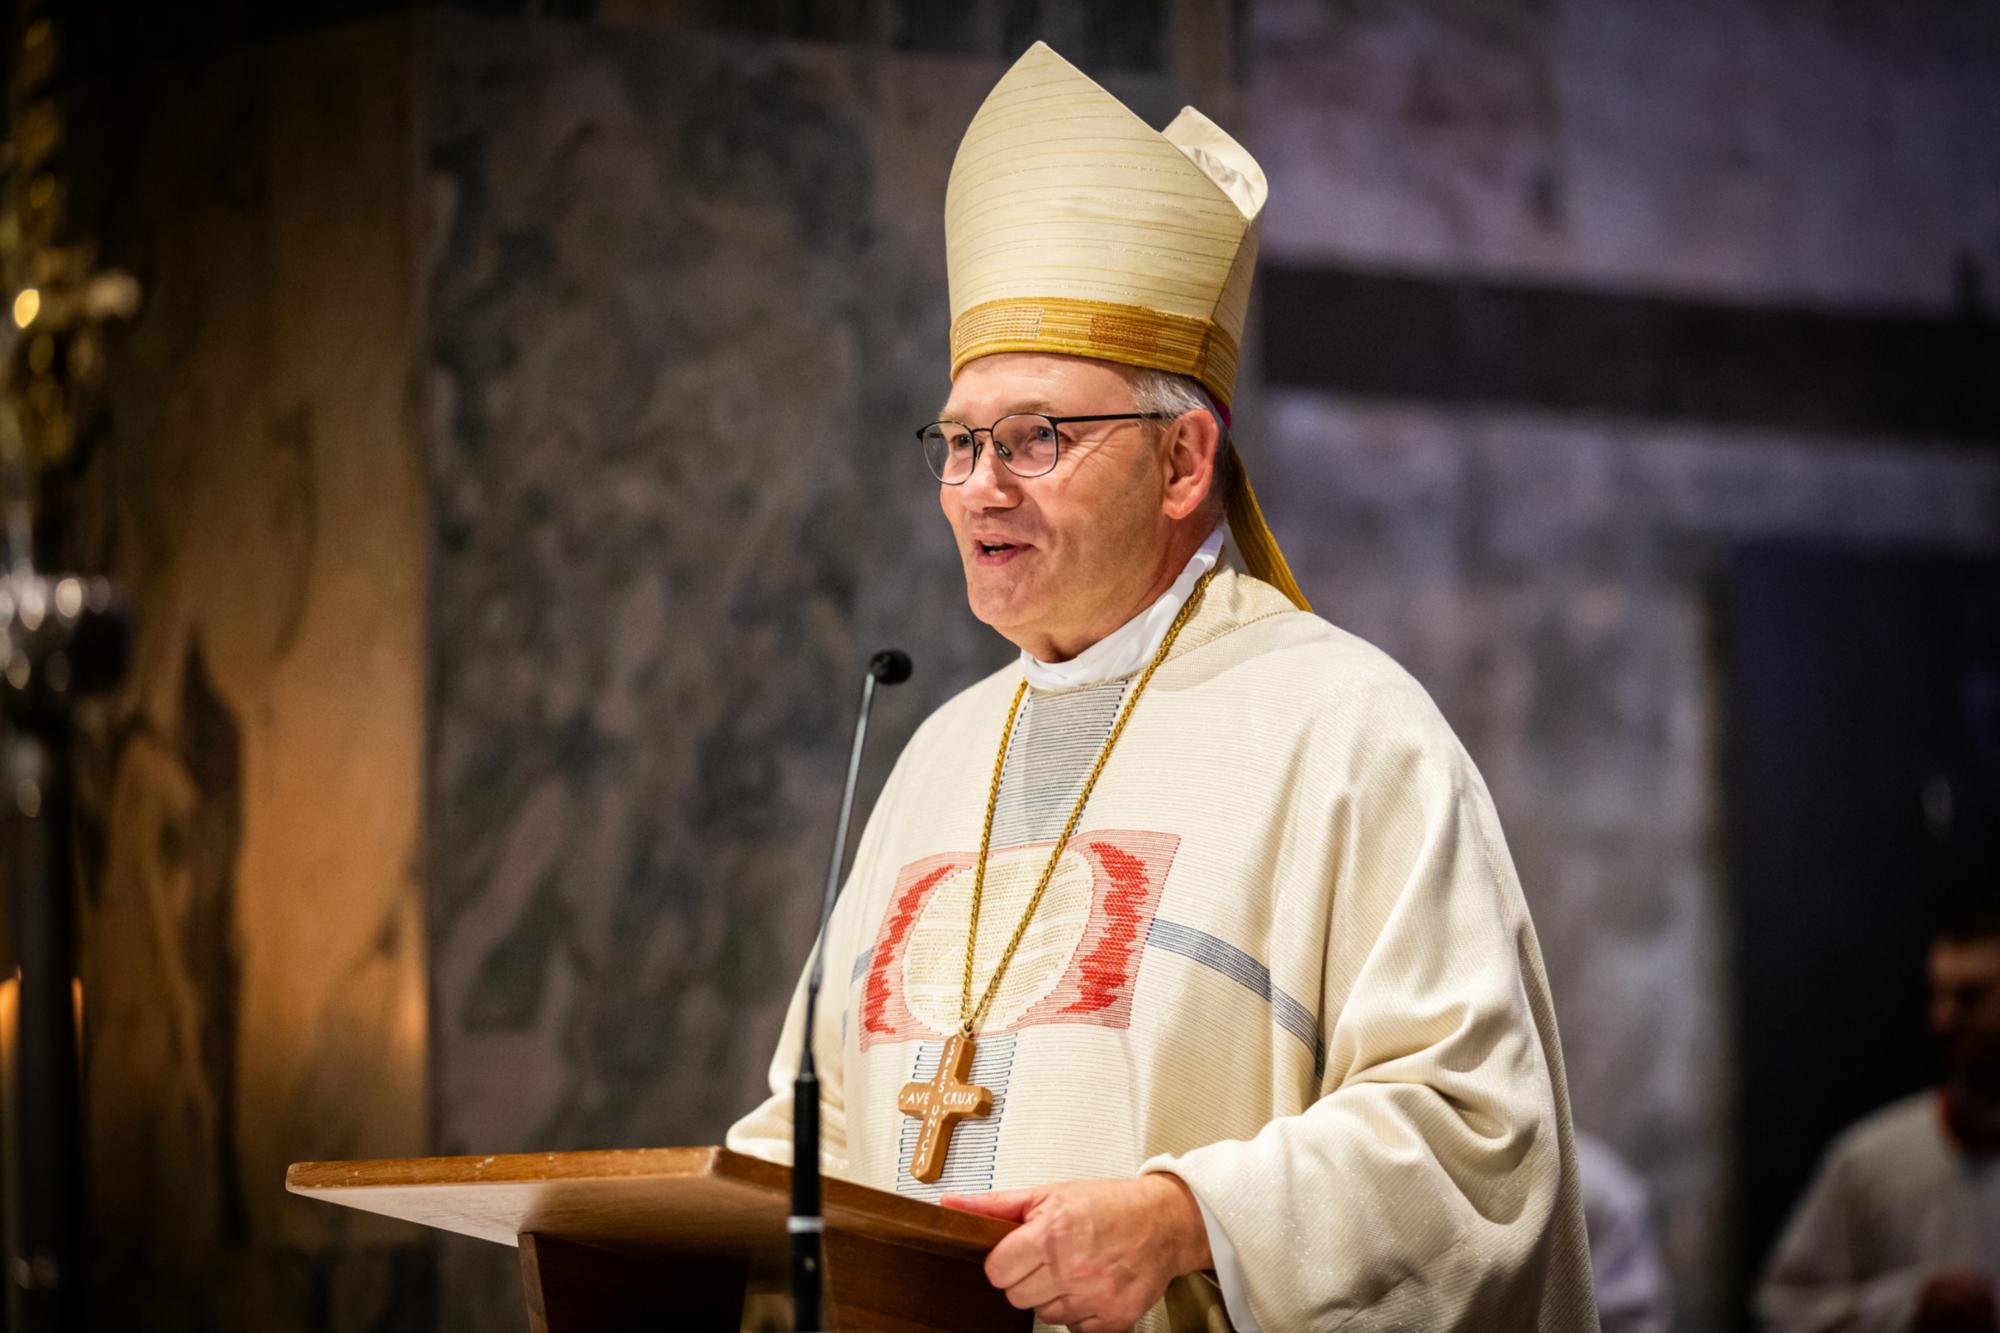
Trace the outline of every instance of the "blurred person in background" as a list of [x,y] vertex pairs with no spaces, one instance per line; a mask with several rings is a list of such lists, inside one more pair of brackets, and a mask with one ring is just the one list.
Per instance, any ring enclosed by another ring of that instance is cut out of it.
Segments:
[[1905,1333],[1993,1333],[2000,1328],[2000,1065],[2000,899],[1990,896],[1956,916],[1934,939],[1929,955],[1930,1021],[1940,1060],[1942,1084],[1883,1107],[1847,1130],[1832,1144],[1782,1234],[1755,1296],[1757,1312],[1767,1333]]
[[1579,1128],[1575,1143],[1596,1300],[1602,1333],[1669,1333],[1673,1320],[1670,1287],[1655,1228],[1651,1193],[1639,1175],[1605,1141]]

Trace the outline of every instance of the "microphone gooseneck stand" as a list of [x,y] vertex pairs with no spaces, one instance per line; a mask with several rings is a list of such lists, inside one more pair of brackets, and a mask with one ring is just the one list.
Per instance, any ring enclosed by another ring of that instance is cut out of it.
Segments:
[[812,1049],[818,997],[824,973],[824,936],[837,898],[866,730],[877,684],[893,686],[910,678],[911,658],[898,650],[886,650],[875,654],[865,675],[846,777],[843,800],[824,892],[803,1009],[802,1052],[794,1089],[794,1127],[791,1210],[787,1223],[790,1238],[794,1328],[802,1333],[816,1333],[821,1327],[824,1220],[822,1215],[820,1093]]

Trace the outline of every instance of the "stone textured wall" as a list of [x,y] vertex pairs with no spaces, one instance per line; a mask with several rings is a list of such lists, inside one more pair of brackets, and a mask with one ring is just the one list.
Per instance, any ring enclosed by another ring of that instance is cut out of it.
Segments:
[[407,1228],[293,1199],[281,1187],[292,1160],[420,1153],[428,1143],[426,946],[419,866],[428,510],[414,413],[415,115],[399,24],[330,35],[98,84],[78,110],[84,224],[147,288],[143,317],[111,345],[110,438],[84,456],[71,537],[85,567],[112,574],[141,609],[130,685],[91,719],[85,760],[83,962],[94,1327],[185,1333],[213,1329],[429,1330],[431,1254]]
[[[1492,785],[1549,960],[1578,1120],[1624,1153],[1654,1189],[1684,1329],[1735,1324],[1731,902],[1724,851],[1722,802],[1724,731],[1710,594],[1731,544],[1772,537],[1874,546],[2000,549],[2000,459],[1935,440],[1804,434],[1534,410],[1357,399],[1294,385],[1265,392],[1252,469],[1274,475],[1272,519],[1324,614],[1387,648],[1433,691]],[[1754,309],[1945,311],[1962,296],[1967,267],[2000,272],[2000,169],[1978,155],[2000,132],[2000,14],[1990,6],[1870,6],[1839,11],[1775,3],[1316,4],[1313,0],[1256,0],[1248,40],[1249,137],[1273,182],[1265,255],[1273,262],[1682,296]]]
[[[461,1151],[712,1142],[758,1097],[785,1001],[810,942],[861,667],[878,646],[905,645],[918,662],[915,680],[881,699],[865,790],[877,789],[895,752],[925,711],[1006,657],[965,615],[949,539],[912,434],[946,392],[940,210],[946,164],[990,67],[706,38],[465,20],[440,25],[426,168],[432,232],[429,401],[434,532],[431,848],[439,1149]],[[507,1255],[454,1246],[448,1326],[491,1330],[514,1318]]]
[[1333,257],[1399,268],[1540,277],[1599,286],[1840,304],[1946,307],[1955,299],[1960,258],[2000,267],[2000,180],[1988,151],[2000,109],[2000,11],[1990,4],[1866,4],[1827,7],[1788,0],[1522,0],[1518,2],[1253,0],[1245,63],[1259,150],[1286,173],[1275,177],[1265,236],[1272,253]]

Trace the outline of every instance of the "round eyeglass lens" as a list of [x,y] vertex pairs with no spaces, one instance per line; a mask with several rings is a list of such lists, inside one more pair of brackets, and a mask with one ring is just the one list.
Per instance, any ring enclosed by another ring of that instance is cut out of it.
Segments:
[[1058,444],[1057,428],[1047,417],[1030,414],[1017,414],[1003,418],[993,426],[993,439],[1002,459],[1015,474],[1024,477],[1035,477],[1049,472],[1056,464]]
[[921,434],[922,446],[926,461],[934,475],[941,481],[948,483],[960,483],[970,475],[975,454],[973,433],[964,426],[951,422],[938,422],[926,427]]

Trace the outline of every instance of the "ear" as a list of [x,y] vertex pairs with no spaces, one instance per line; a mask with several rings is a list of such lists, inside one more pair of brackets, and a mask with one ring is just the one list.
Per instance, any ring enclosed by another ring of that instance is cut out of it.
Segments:
[[1220,424],[1209,411],[1198,410],[1184,413],[1166,426],[1162,436],[1161,466],[1163,475],[1162,513],[1170,520],[1179,521],[1195,513],[1208,498],[1217,480],[1216,467],[1222,436]]

